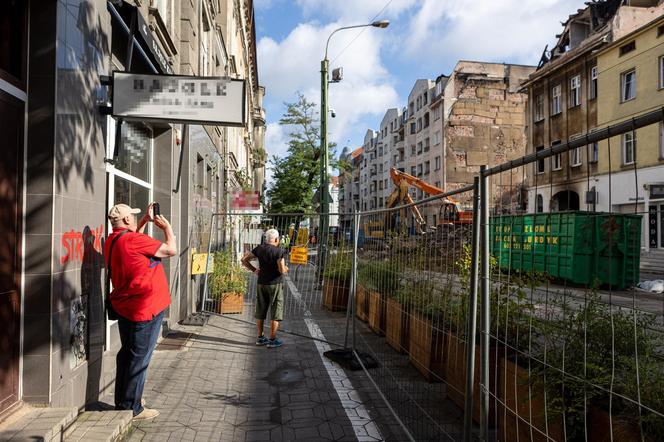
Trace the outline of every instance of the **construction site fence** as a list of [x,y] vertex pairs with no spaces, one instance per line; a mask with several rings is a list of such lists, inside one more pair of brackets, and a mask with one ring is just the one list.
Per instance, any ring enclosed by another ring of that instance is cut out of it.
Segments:
[[[371,357],[378,366],[362,367],[398,424],[384,438],[395,440],[574,441],[656,441],[664,434],[664,296],[647,290],[643,282],[664,279],[664,265],[658,264],[657,253],[664,248],[664,198],[651,198],[648,185],[657,182],[649,165],[642,164],[638,148],[625,163],[625,134],[633,140],[663,121],[664,112],[658,111],[592,132],[490,169],[483,167],[471,185],[424,199],[413,193],[415,203],[394,208],[350,213],[296,214],[221,213],[212,215],[207,251],[214,259],[213,271],[201,277],[200,310],[255,324],[256,276],[240,268],[239,259],[260,244],[267,229],[277,229],[289,272],[284,279],[283,331]],[[598,168],[598,155],[607,168]]]

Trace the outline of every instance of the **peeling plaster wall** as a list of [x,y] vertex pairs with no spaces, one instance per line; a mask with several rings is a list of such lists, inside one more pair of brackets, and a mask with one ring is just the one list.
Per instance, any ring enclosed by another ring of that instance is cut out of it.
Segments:
[[[527,94],[517,92],[520,83],[534,71],[534,67],[468,62],[459,62],[446,88],[447,95],[446,102],[450,103],[447,108],[447,119],[444,132],[446,159],[446,188],[450,190],[472,184],[474,175],[478,173],[481,165],[493,166],[524,155],[526,151],[525,115]],[[521,183],[522,177],[514,176],[512,182],[514,188]],[[493,186],[498,194],[510,190]]]

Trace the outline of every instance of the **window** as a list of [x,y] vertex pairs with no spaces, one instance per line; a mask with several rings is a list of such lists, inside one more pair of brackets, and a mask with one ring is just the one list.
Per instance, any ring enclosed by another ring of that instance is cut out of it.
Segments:
[[552,88],[551,115],[556,115],[561,113],[562,109],[561,96],[561,92],[562,88],[561,85],[557,85]]
[[435,146],[439,144],[440,144],[441,140],[441,133],[440,131],[436,131],[434,134],[434,141],[433,145]]
[[411,116],[413,116],[414,112],[414,104],[415,103],[411,102],[409,104],[409,111],[408,115]]
[[423,96],[422,97],[423,101],[423,105],[426,105],[428,100],[428,92],[424,92]]
[[441,166],[441,158],[440,156],[436,156],[434,160],[435,168],[434,170],[440,170]]
[[636,75],[635,68],[629,71],[621,74],[621,103],[635,98],[636,94]]
[[412,122],[410,128],[410,134],[415,134],[416,132],[416,123],[414,122]]
[[418,142],[417,145],[417,153],[419,156],[422,152],[422,142]]
[[664,159],[664,122],[660,122],[659,125],[659,153],[660,159]]
[[430,122],[430,117],[428,111],[424,116],[424,126],[425,128],[429,126]]
[[430,148],[430,140],[429,138],[425,138],[424,143],[424,152],[429,152]]
[[413,155],[413,157],[416,153],[416,147],[415,145],[411,145],[411,155]]
[[540,194],[539,193],[536,197],[536,209],[535,207],[536,213],[543,213],[544,210],[543,205],[543,196]]
[[664,35],[664,25],[660,25],[657,29],[657,37]]
[[627,165],[632,164],[636,161],[636,136],[635,132],[629,132],[622,134],[621,141],[623,157],[623,165]]
[[[538,159],[536,163],[536,168],[535,172],[536,174],[540,174],[544,173],[545,169],[545,163],[544,159]],[[538,152],[544,150],[544,146],[540,146],[536,147],[536,152]]]
[[542,121],[544,118],[544,95],[542,94],[538,94],[535,96],[534,105],[534,114],[533,118],[534,122]]
[[598,161],[599,151],[599,146],[598,142],[594,142],[589,145],[589,157],[588,161],[591,163],[595,163]]
[[570,95],[569,99],[570,99],[569,107],[574,107],[580,105],[580,99],[581,79],[580,75],[576,75],[570,79]]
[[636,41],[632,41],[624,45],[619,48],[619,55],[622,56],[636,49],[635,42]]
[[417,132],[421,131],[422,129],[422,118],[420,118],[422,117],[418,118],[417,123]]
[[430,161],[426,161],[424,164],[424,174],[429,174],[430,172]]
[[598,77],[598,71],[597,66],[595,66],[591,68],[590,73],[590,80],[589,99],[594,99],[597,97]]
[[578,148],[572,149],[570,152],[570,163],[572,167],[580,166],[582,164],[581,155],[581,149],[579,146]]
[[660,56],[659,59],[659,87],[660,89],[664,88],[664,56]]
[[417,167],[417,176],[421,176],[422,174],[423,168],[422,164],[418,164]]
[[434,108],[434,120],[437,120],[441,118],[441,110],[442,106],[439,105]]
[[[557,154],[553,156],[552,163],[552,170],[560,170],[562,167],[562,159],[561,154]],[[561,140],[557,140],[552,143],[552,146],[555,146],[561,144]]]
[[557,154],[553,156],[553,163],[552,168],[555,172],[555,170],[559,170],[562,168],[561,159],[561,154]]
[[440,181],[436,181],[434,185],[435,185],[435,187],[439,188],[441,187],[441,183]]
[[411,170],[410,174],[414,176],[416,173],[416,166],[411,166]]

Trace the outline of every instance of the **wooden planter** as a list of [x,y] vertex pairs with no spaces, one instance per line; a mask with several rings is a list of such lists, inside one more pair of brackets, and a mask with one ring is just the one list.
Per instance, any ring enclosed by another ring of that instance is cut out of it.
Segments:
[[[465,405],[466,371],[467,343],[463,341],[453,334],[449,334],[447,340],[446,354],[444,360],[445,372],[445,378],[448,384],[447,394],[450,399],[461,408],[464,409]],[[481,372],[480,367],[481,362],[480,345],[474,345],[475,357],[474,381],[473,394],[473,418],[475,422],[479,423],[480,419],[480,376]],[[496,354],[495,347],[492,346],[489,351],[489,375],[491,395],[496,396],[496,379],[495,375],[496,365]],[[495,400],[489,400],[489,425],[492,426],[495,422]],[[497,382],[500,383],[500,377]]]
[[323,304],[326,309],[333,311],[345,311],[347,307],[349,292],[348,282],[324,278],[323,285]]
[[217,305],[217,312],[223,314],[227,314],[242,313],[244,305],[244,295],[241,293],[222,293],[219,298],[214,301]]
[[366,323],[368,319],[367,310],[368,312],[367,301],[367,292],[361,284],[357,284],[355,304],[355,309],[357,318]]
[[[637,421],[628,421],[615,417],[610,421],[608,412],[596,406],[589,406],[587,414],[588,442],[607,442],[611,441],[630,442],[638,442],[642,441],[640,428]],[[611,439],[611,433],[613,433],[613,437]]]
[[541,387],[529,387],[529,380],[528,371],[511,361],[500,357],[499,396],[504,406],[500,406],[498,417],[499,423],[498,440],[502,442],[521,441],[533,442],[564,441],[563,423],[561,416],[553,419],[549,416],[548,427],[546,422],[544,395]]
[[439,330],[435,329],[432,325],[430,320],[418,313],[411,315],[409,323],[409,350],[410,361],[415,367],[429,382],[439,381],[443,378],[444,371],[443,361],[446,342],[446,334]]
[[385,314],[386,307],[385,300],[385,296],[378,292],[372,291],[368,291],[368,323],[373,332],[382,337],[385,333],[385,320],[386,312]]
[[388,344],[397,351],[401,353],[407,353],[409,349],[409,317],[408,313],[404,308],[401,303],[392,298],[387,298],[386,315],[386,339]]

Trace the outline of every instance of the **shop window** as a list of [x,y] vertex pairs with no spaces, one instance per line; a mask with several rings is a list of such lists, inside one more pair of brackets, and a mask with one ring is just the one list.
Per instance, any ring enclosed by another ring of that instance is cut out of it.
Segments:
[[117,157],[115,161],[115,169],[146,182],[150,182],[151,160],[151,131],[145,126],[139,123],[126,121],[122,124],[121,133],[121,139]]

